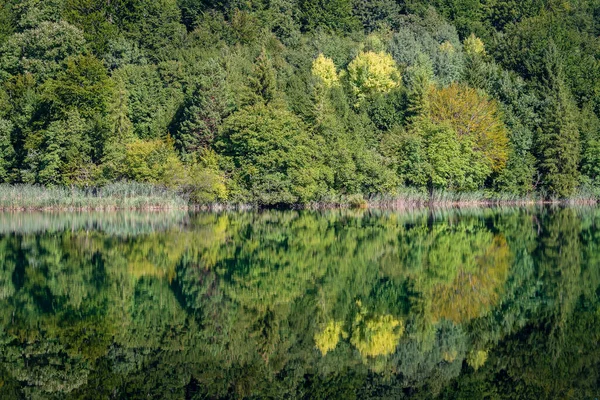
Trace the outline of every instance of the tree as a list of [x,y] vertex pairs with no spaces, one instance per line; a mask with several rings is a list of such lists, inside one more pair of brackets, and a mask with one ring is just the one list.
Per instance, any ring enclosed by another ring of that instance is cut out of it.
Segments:
[[399,4],[392,0],[377,0],[373,1],[365,0],[355,0],[353,6],[353,13],[361,22],[364,28],[368,33],[376,30],[379,28],[395,28],[399,21],[398,21],[401,10]]
[[68,23],[62,22],[42,22],[37,27],[12,35],[0,49],[0,81],[4,81],[12,75],[31,73],[39,83],[55,75],[62,67],[61,63],[70,56],[75,56],[83,53],[87,47],[81,31]]
[[253,68],[253,72],[249,80],[249,86],[255,96],[257,96],[259,100],[267,104],[271,102],[275,99],[277,91],[277,80],[276,73],[271,60],[263,46],[260,54],[255,61]]
[[117,85],[124,87],[128,109],[128,117],[132,124],[135,135],[142,139],[154,139],[163,138],[168,131],[168,126],[173,120],[178,108],[184,100],[183,90],[178,82],[164,82],[158,67],[154,65],[127,65],[115,71],[112,76],[114,80],[118,81]]
[[0,118],[0,183],[13,181],[14,174],[12,170],[15,159],[15,153],[11,137],[13,132],[14,126],[10,121]]
[[34,0],[23,0],[21,1],[14,1],[12,5],[14,14],[16,17],[17,28],[21,31],[38,27],[42,22],[52,22],[56,23],[60,22],[64,8],[64,0],[50,0],[46,1]]
[[548,88],[544,108],[543,121],[536,133],[536,152],[542,185],[549,195],[564,198],[573,194],[578,182],[578,168],[580,157],[580,140],[577,122],[578,116],[578,111],[569,90],[565,85],[560,56],[555,46],[551,44],[546,55],[546,74],[545,81]]
[[323,166],[319,156],[317,143],[308,133],[302,121],[288,111],[272,104],[266,105],[259,103],[253,106],[249,106],[231,115],[224,122],[221,147],[226,155],[232,158],[235,166],[236,179],[252,199],[260,204],[269,205],[303,203],[317,199],[324,194],[331,173]]
[[11,4],[11,0],[1,0],[0,3],[0,47],[8,37],[14,32],[15,26],[15,18]]
[[192,153],[201,149],[206,149],[211,146],[220,126],[231,110],[232,102],[227,84],[224,70],[216,60],[211,60],[201,71],[197,81],[193,83],[193,87],[184,104],[176,117],[176,121],[172,126],[171,130],[177,146],[183,153]]
[[112,83],[102,62],[93,56],[80,56],[68,58],[65,62],[67,68],[54,78],[45,83],[44,87],[46,100],[52,103],[53,112],[57,114],[64,113],[76,108],[83,118],[88,118],[106,113],[109,101],[112,96]]
[[63,14],[66,21],[81,29],[84,33],[84,37],[89,44],[95,55],[99,57],[107,53],[109,47],[109,43],[118,37],[118,28],[113,22],[111,16],[110,3],[102,0],[64,0],[64,9]]
[[346,33],[354,31],[360,27],[360,22],[352,13],[352,0],[299,0],[299,6],[301,13],[301,19],[305,30],[310,31],[314,31],[320,28],[324,28],[330,31],[338,33]]
[[468,160],[463,151],[457,133],[448,125],[441,125],[425,124],[421,133],[426,143],[425,155],[428,162],[428,187],[430,190],[434,189],[444,189],[448,188],[461,190],[464,186],[464,183]]
[[508,154],[508,146],[507,129],[502,121],[497,102],[490,100],[487,96],[478,94],[476,90],[453,83],[449,87],[433,91],[431,95],[431,119],[437,123],[448,123],[456,132],[460,141],[470,148],[476,157],[473,161],[488,169],[488,173],[500,171],[505,167]]
[[414,120],[421,118],[428,118],[430,111],[430,98],[433,87],[433,81],[434,77],[433,68],[431,61],[427,56],[421,53],[418,56],[415,64],[406,69],[406,83],[408,87],[408,102],[407,113],[409,119]]
[[588,106],[582,110],[580,122],[580,129],[582,149],[581,167],[582,179],[583,183],[596,186],[600,183],[600,119]]
[[67,112],[63,119],[50,122],[47,128],[36,134],[29,136],[26,145],[28,152],[25,163],[28,168],[24,178],[27,182],[54,185],[79,184],[84,185],[90,184],[94,175],[94,165],[92,161],[92,147],[90,131],[90,126],[77,110],[72,110]]
[[413,67],[416,64],[423,64],[422,55],[428,57],[431,61],[436,82],[445,86],[460,79],[464,69],[464,56],[459,38],[455,28],[430,10],[421,18],[410,18],[403,23],[388,43],[388,50],[400,67]]
[[150,50],[149,55],[155,59],[163,51],[181,42],[186,31],[185,26],[181,24],[181,10],[177,7],[177,0],[118,0],[110,3],[109,16],[114,18],[117,26],[125,32],[125,36],[138,42],[142,48]]
[[327,88],[331,88],[335,86],[339,86],[340,84],[339,76],[338,76],[335,65],[332,59],[324,56],[321,52],[319,55],[313,62],[311,71],[313,76],[319,78],[323,85]]
[[157,139],[144,141],[139,139],[127,144],[125,154],[122,165],[117,165],[117,170],[115,175],[122,179],[132,180],[138,182],[145,182],[170,186],[175,186],[184,182],[185,176],[184,168],[175,151],[172,140],[169,136],[166,140]]
[[358,105],[366,98],[370,95],[378,93],[386,93],[399,86],[401,82],[401,78],[396,64],[391,55],[381,52],[377,53],[370,51],[366,52],[361,52],[348,66],[348,80],[353,94],[356,96]]

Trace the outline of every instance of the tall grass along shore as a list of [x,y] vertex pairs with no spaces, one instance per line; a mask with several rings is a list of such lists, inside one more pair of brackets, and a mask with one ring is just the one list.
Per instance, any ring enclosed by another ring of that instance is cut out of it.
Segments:
[[164,210],[185,209],[189,206],[186,199],[173,190],[146,184],[134,183],[115,183],[99,188],[53,187],[46,187],[34,185],[0,185],[0,209],[6,211],[49,210],[94,210],[101,211],[118,210]]
[[[162,211],[167,210],[217,210],[265,208],[262,204],[241,202],[234,204],[199,204],[192,202],[186,194],[177,190],[155,185],[136,183],[113,183],[100,188],[49,187],[22,184],[18,185],[0,184],[0,211],[103,211],[126,210]],[[428,193],[410,189],[403,189],[393,194],[368,196],[354,195],[327,197],[318,202],[312,202],[304,204],[284,205],[280,208],[309,209],[353,208],[375,208],[388,209],[470,207],[477,206],[484,207],[501,205],[520,206],[548,204],[579,205],[596,205],[600,198],[597,193],[581,190],[575,195],[566,199],[550,198],[541,194],[532,194],[528,196],[516,196],[504,194],[482,192],[464,192],[436,191]]]

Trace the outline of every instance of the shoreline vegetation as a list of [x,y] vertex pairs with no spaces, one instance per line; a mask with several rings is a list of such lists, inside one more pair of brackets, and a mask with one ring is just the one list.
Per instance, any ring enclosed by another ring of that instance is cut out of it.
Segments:
[[537,194],[522,197],[482,192],[459,193],[447,191],[420,192],[408,189],[400,190],[395,194],[365,197],[361,195],[338,196],[301,204],[264,205],[257,203],[196,203],[186,194],[177,190],[161,186],[137,183],[116,183],[97,188],[55,187],[46,187],[35,185],[0,185],[0,212],[59,211],[79,211],[83,212],[102,211],[135,211],[160,212],[173,210],[196,211],[219,211],[234,210],[238,211],[262,209],[299,209],[316,210],[339,209],[390,209],[459,208],[509,206],[576,205],[597,205],[600,199],[596,194],[582,191],[571,197],[563,199],[550,198]]

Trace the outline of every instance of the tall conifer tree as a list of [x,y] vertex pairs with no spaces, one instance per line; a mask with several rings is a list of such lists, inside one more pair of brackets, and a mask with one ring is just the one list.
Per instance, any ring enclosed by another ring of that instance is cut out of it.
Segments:
[[546,74],[544,82],[546,97],[542,123],[538,130],[536,138],[536,147],[538,163],[538,169],[542,186],[550,196],[565,197],[574,194],[578,181],[578,166],[580,155],[580,142],[579,131],[577,123],[578,111],[571,94],[565,83],[562,66],[556,46],[551,42],[546,54]]

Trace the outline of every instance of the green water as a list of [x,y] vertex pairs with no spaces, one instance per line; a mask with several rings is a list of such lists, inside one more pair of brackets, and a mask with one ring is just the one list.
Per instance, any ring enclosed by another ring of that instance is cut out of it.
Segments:
[[600,210],[592,208],[569,209],[508,209],[447,212],[279,212],[200,214],[172,213],[142,214],[0,214],[0,398],[67,399],[211,399],[216,398],[349,399],[387,398],[496,399],[594,399],[600,396]]

